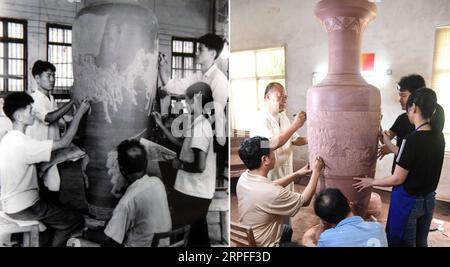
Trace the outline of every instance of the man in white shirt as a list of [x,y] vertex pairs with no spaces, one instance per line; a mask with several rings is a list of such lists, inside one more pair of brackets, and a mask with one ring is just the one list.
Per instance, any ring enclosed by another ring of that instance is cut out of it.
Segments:
[[28,94],[21,92],[15,92],[6,97],[3,107],[4,113],[12,121],[13,127],[0,141],[0,182],[1,194],[0,198],[3,211],[10,217],[17,220],[39,220],[54,232],[50,246],[65,246],[67,240],[72,232],[82,225],[83,219],[79,213],[66,207],[59,206],[40,198],[35,163],[50,161],[52,151],[68,147],[76,133],[80,120],[90,107],[87,100],[83,100],[66,134],[59,140],[52,140],[38,141],[25,135],[25,131],[28,126],[33,124],[34,118],[32,111],[33,100]]
[[[172,228],[172,224],[165,187],[161,180],[154,176],[151,177],[146,174],[147,164],[147,154],[145,148],[136,140],[125,140],[117,147],[119,168],[124,178],[128,181],[129,185],[125,193],[114,210],[113,215],[104,232],[107,236],[117,243],[127,247],[150,247],[155,233],[169,232]],[[169,240],[160,240],[160,246],[168,245]]]
[[[250,132],[250,136],[262,136],[270,139],[270,147],[274,150],[277,163],[273,169],[269,172],[268,176],[272,181],[284,177],[293,173],[293,146],[299,146],[307,144],[306,137],[301,137],[295,132],[303,125],[306,120],[306,113],[302,111],[296,114],[292,125],[284,111],[286,107],[287,95],[283,86],[275,81],[267,85],[265,92],[264,99],[265,107],[259,112],[255,122]],[[294,187],[293,182],[288,188],[293,191]]]
[[[26,129],[26,134],[32,138],[40,141],[49,140],[58,140],[60,137],[59,122],[65,114],[72,109],[74,102],[71,100],[59,108],[51,93],[54,88],[55,82],[55,73],[56,69],[54,65],[45,61],[38,60],[34,64],[32,70],[32,74],[37,84],[37,89],[31,95],[34,101],[33,106],[33,113],[35,117],[34,123]],[[43,185],[41,189],[41,196],[55,202],[59,202],[60,177],[56,164],[44,174],[43,181]]]
[[222,52],[224,45],[224,39],[214,34],[207,34],[202,36],[198,40],[199,46],[196,55],[196,64],[201,64],[201,73],[195,73],[183,79],[169,79],[170,75],[170,69],[168,64],[163,64],[165,60],[160,57],[159,75],[166,91],[172,94],[183,95],[186,89],[191,85],[198,82],[205,82],[210,86],[212,91],[214,104],[214,122],[210,122],[213,126],[214,134],[217,145],[214,146],[214,150],[217,154],[217,172],[219,175],[224,173],[225,166],[228,161],[228,147],[226,143],[227,139],[227,117],[225,111],[228,100],[228,80],[224,73],[220,70],[215,62]]
[[[308,165],[299,170],[279,179],[272,181],[267,177],[268,173],[276,165],[276,161],[273,149],[269,148],[269,139],[257,136],[245,140],[239,148],[239,156],[246,166],[249,169],[240,176],[237,186],[237,190],[239,221],[242,225],[252,226],[257,246],[291,246],[292,228],[288,225],[283,223],[283,216],[292,216],[296,215],[302,206],[308,206],[315,192],[320,172],[323,167],[323,162],[321,158],[316,158],[312,171]],[[302,194],[285,189],[287,186],[302,176],[312,172],[309,182]]]

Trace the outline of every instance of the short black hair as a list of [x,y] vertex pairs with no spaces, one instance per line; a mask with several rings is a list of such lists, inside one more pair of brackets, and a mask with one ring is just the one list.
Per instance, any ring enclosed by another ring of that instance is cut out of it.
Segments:
[[350,206],[346,198],[340,190],[336,188],[328,188],[319,192],[316,196],[314,204],[314,210],[317,215],[323,220],[330,223],[337,224],[344,219],[351,212]]
[[185,94],[189,99],[193,98],[195,94],[196,94],[200,93],[202,97],[202,108],[204,108],[207,103],[209,103],[213,102],[213,98],[212,91],[211,87],[208,84],[204,82],[196,82],[187,88]]
[[3,106],[3,110],[6,116],[13,122],[14,122],[14,113],[18,110],[26,108],[26,107],[34,102],[33,98],[28,94],[24,92],[14,92],[9,94],[9,95],[5,97]]
[[138,140],[133,139],[131,140],[127,140],[123,141],[119,144],[117,148],[118,156],[118,163],[121,171],[125,174],[132,174],[141,172],[146,171],[147,167],[147,155],[146,151],[144,147]]
[[279,87],[283,88],[285,87],[281,84],[277,82],[272,82],[270,83],[269,83],[266,87],[264,95],[264,99],[266,97],[271,90],[275,87]]
[[426,88],[421,88],[417,90],[412,92],[410,96],[408,98],[406,105],[407,110],[412,107],[413,103],[414,104],[420,108],[422,116],[425,119],[430,119],[435,112],[437,104],[437,98],[436,94],[432,89]]
[[401,92],[408,91],[412,93],[414,91],[420,88],[426,87],[426,84],[424,79],[421,75],[415,74],[410,74],[412,75],[405,76],[401,78],[397,85],[397,89]]
[[207,34],[202,36],[198,39],[198,41],[199,43],[205,45],[208,49],[212,49],[216,51],[216,54],[215,59],[219,58],[218,57],[221,53],[224,47],[224,44],[225,42],[223,38],[217,35],[213,34]]
[[249,138],[243,141],[239,148],[239,156],[244,163],[246,167],[250,170],[258,169],[261,165],[261,160],[262,156],[268,156],[270,153],[269,143],[269,139],[264,137],[256,136],[255,137]]
[[52,72],[56,72],[56,70],[55,66],[51,63],[47,61],[37,60],[34,64],[32,68],[32,74],[34,78],[36,75],[40,75],[44,72],[51,70]]

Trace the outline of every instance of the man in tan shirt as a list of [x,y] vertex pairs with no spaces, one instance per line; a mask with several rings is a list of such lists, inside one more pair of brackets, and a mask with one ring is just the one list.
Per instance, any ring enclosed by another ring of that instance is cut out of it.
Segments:
[[[239,156],[246,166],[248,170],[242,174],[238,181],[237,188],[239,222],[244,225],[252,226],[257,246],[282,246],[291,242],[292,230],[289,225],[283,224],[283,216],[294,216],[302,206],[308,206],[315,192],[320,172],[323,166],[323,161],[319,157],[315,160],[313,170],[310,169],[308,165],[288,176],[272,181],[267,176],[269,171],[273,169],[276,161],[273,150],[269,148],[269,139],[257,136],[245,140],[242,144],[239,150]],[[307,186],[302,194],[288,190],[286,187],[298,178],[312,172],[311,178]]]

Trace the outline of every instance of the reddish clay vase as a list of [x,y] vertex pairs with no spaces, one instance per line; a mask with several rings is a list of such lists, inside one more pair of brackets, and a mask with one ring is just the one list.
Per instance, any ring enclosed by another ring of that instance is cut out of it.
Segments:
[[87,201],[90,212],[98,218],[109,218],[117,202],[111,193],[112,186],[107,165],[108,153],[114,150],[121,141],[136,136],[147,137],[150,109],[156,92],[157,76],[158,42],[158,24],[154,12],[142,6],[136,1],[112,0],[90,0],[86,5],[77,15],[73,27],[73,52],[74,80],[73,97],[77,100],[87,97],[91,102],[91,110],[80,130],[89,158],[85,173],[88,177]]
[[321,83],[309,89],[307,93],[307,120],[310,162],[317,156],[321,156],[326,164],[319,183],[318,190],[330,187],[339,188],[354,205],[356,213],[364,217],[371,194],[371,187],[358,193],[353,187],[354,177],[374,177],[376,167],[377,133],[380,123],[380,94],[379,90],[366,82],[361,75],[359,69],[360,48],[362,34],[366,26],[376,16],[376,5],[365,0],[323,0],[316,5],[315,14],[322,23],[328,33],[329,45],[329,63],[327,76]]

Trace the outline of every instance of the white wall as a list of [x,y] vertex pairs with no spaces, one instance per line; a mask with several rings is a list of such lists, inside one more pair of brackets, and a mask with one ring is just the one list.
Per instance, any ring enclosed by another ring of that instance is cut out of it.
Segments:
[[[312,82],[312,73],[326,68],[328,58],[327,37],[326,33],[314,15],[314,7],[318,0],[232,0],[230,9],[231,21],[231,51],[286,45],[286,78],[288,94],[288,113],[293,114],[301,109],[306,110],[306,92]],[[402,76],[412,73],[422,74],[430,87],[433,56],[435,27],[442,25],[450,25],[450,0],[383,0],[377,4],[378,8],[377,18],[369,24],[363,36],[362,52],[375,52],[375,69],[392,69],[392,76],[383,75],[375,78],[375,84],[380,89],[382,96],[383,128],[388,129],[402,111],[397,101],[395,84]],[[392,157],[387,157],[377,164],[377,177],[389,174],[392,161]],[[306,161],[307,147],[296,149],[295,158],[295,167],[301,167]],[[450,159],[446,158],[440,183],[450,183]],[[299,131],[301,135],[306,135],[306,128]],[[450,191],[447,197],[450,199]]]

